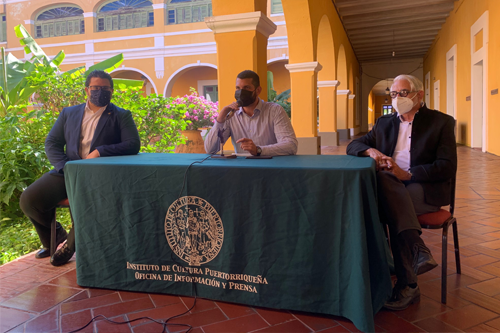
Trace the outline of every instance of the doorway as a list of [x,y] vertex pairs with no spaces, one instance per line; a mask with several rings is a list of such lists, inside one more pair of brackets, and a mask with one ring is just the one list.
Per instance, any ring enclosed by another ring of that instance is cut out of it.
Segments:
[[435,110],[439,110],[440,108],[440,80],[439,80],[434,83],[434,102],[433,109]]
[[455,118],[457,117],[456,112],[457,105],[456,100],[457,78],[456,79],[457,73],[456,50],[456,44],[447,52],[446,59],[447,57],[446,68],[446,73],[447,77],[446,82],[446,104],[447,114]]
[[483,149],[484,139],[483,141],[484,129],[483,125],[484,119],[484,95],[483,76],[484,78],[483,60],[482,60],[472,66],[472,94],[471,98],[472,108],[472,120],[471,137],[472,141],[471,144],[472,148],[479,148]]

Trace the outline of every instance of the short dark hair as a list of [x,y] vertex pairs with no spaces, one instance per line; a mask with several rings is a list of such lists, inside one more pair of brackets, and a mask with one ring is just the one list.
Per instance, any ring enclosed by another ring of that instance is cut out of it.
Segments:
[[260,86],[260,79],[257,73],[253,71],[249,70],[245,70],[238,74],[237,78],[242,79],[248,79],[248,78],[252,79],[252,83],[256,89],[257,88]]
[[102,70],[94,70],[87,76],[85,84],[86,87],[89,87],[91,79],[95,77],[108,80],[112,89],[114,88],[113,80],[110,74]]

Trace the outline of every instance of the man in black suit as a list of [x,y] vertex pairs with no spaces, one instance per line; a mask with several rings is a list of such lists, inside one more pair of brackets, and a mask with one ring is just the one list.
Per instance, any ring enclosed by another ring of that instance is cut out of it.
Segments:
[[371,131],[364,136],[354,140],[347,146],[347,154],[357,156],[369,156],[375,160],[377,167],[377,178],[379,194],[379,210],[381,221],[388,224],[397,280],[391,298],[386,302],[385,307],[392,310],[402,310],[420,299],[420,292],[417,282],[417,276],[436,267],[436,262],[420,237],[421,229],[417,216],[423,214],[438,211],[441,206],[450,204],[451,180],[455,177],[457,166],[456,144],[454,132],[455,121],[452,117],[435,110],[429,110],[423,102],[424,93],[422,82],[412,75],[401,75],[396,77],[391,88],[392,105],[397,112],[380,117]]
[[[50,226],[55,214],[55,208],[59,202],[67,198],[63,169],[66,163],[73,160],[97,158],[107,156],[127,155],[138,154],[140,147],[140,140],[138,132],[130,111],[118,107],[110,102],[113,92],[113,81],[110,75],[103,71],[95,70],[90,73],[86,79],[85,88],[88,98],[87,103],[65,108],[60,113],[45,142],[45,150],[48,158],[54,168],[29,186],[22,194],[20,200],[20,207],[33,224],[38,234],[43,247],[34,257],[43,258],[50,256]],[[67,239],[66,244],[51,257],[51,265],[58,266],[68,263],[75,251],[74,233],[72,228],[68,235],[61,225],[57,222],[56,233],[56,244],[60,244]]]

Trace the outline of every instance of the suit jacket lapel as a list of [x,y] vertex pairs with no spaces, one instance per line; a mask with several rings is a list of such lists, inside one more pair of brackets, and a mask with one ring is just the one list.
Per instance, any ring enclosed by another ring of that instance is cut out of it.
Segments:
[[392,144],[390,152],[390,153],[391,158],[394,154],[395,148],[397,143],[398,137],[399,132],[400,120],[399,116],[395,116],[393,120],[393,127],[390,140],[391,144]]
[[103,113],[100,118],[93,136],[90,152],[94,149],[94,145],[96,140],[106,125],[107,122],[111,116],[111,115],[114,110],[113,104],[110,103],[107,107],[105,111]]
[[81,141],[81,132],[83,119],[84,117],[86,104],[82,104],[76,115],[77,126],[76,131],[77,134],[75,142],[77,147],[73,147],[74,151],[81,157],[79,154]]

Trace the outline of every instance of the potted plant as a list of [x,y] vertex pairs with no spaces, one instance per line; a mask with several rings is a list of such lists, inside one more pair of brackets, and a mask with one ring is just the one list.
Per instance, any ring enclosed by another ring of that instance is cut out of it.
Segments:
[[170,107],[185,109],[185,120],[187,124],[186,129],[180,132],[185,136],[186,140],[185,144],[178,145],[175,151],[177,153],[205,153],[203,138],[201,136],[201,129],[211,126],[215,122],[218,115],[218,102],[214,102],[207,100],[204,96],[199,96],[195,89],[191,87],[190,94],[182,97],[173,98]]

